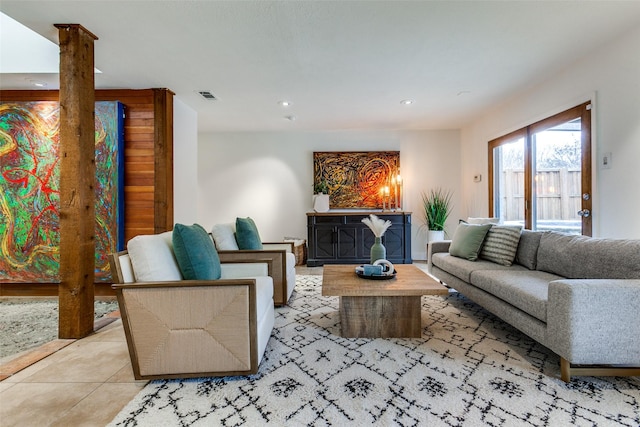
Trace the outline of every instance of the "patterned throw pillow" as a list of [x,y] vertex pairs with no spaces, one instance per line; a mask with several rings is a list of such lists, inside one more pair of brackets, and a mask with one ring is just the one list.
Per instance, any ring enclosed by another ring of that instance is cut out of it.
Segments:
[[501,265],[510,266],[513,262],[515,258],[522,229],[522,226],[514,226],[494,225],[488,232],[485,238],[483,246],[479,256],[480,258],[494,262]]

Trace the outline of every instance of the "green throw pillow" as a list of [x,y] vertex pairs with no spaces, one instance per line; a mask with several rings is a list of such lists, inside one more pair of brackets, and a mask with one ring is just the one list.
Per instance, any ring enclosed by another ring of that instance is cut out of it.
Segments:
[[221,278],[221,271],[220,260],[211,238],[202,226],[195,224],[189,226],[181,224],[175,224],[172,236],[173,248],[174,253],[183,277],[186,280],[216,280]]
[[491,224],[481,225],[474,225],[461,223],[458,226],[454,234],[449,251],[451,255],[473,261],[478,260],[478,254],[481,250],[484,239],[489,230],[492,226]]
[[253,220],[249,217],[245,218],[236,218],[236,240],[240,250],[262,250],[263,248],[262,242],[255,224]]

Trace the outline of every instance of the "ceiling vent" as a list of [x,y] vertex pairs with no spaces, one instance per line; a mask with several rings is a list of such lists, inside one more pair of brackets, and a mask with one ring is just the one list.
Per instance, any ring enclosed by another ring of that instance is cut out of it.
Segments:
[[208,100],[213,101],[217,99],[210,91],[198,91],[198,94],[203,98],[206,100]]

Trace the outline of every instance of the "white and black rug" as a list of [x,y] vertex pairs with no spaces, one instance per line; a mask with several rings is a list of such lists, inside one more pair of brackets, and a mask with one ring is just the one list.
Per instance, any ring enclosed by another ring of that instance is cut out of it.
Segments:
[[423,297],[422,339],[346,339],[339,336],[338,298],[320,296],[321,276],[298,276],[296,289],[289,306],[276,309],[275,327],[258,374],[248,377],[209,378],[150,382],[109,425],[116,426],[258,426],[267,424],[277,426],[419,426],[640,426],[640,378],[577,377],[569,385],[559,380],[559,357],[455,292],[446,297]]

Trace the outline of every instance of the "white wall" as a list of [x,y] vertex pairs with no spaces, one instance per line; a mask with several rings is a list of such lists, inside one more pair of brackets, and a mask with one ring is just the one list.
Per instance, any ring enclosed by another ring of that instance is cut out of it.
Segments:
[[[590,99],[594,101],[592,145],[594,160],[593,211],[593,236],[640,238],[640,222],[637,218],[640,207],[640,166],[640,29],[636,29],[591,53],[561,73],[551,77],[524,94],[520,94],[511,101],[494,109],[461,131],[461,152],[464,216],[484,216],[488,213],[487,152],[487,141]],[[612,152],[612,169],[602,169],[598,163],[604,152]],[[479,184],[473,183],[472,177],[476,173],[482,173],[483,181]]]
[[173,151],[174,171],[174,222],[189,224],[197,222],[197,189],[198,185],[197,168],[198,145],[197,136],[197,112],[178,99],[174,97],[174,127],[173,131],[174,143]]
[[426,232],[421,230],[422,220],[420,192],[439,186],[454,190],[454,208],[449,229],[458,221],[461,203],[460,176],[460,139],[458,131],[342,131],[338,132],[271,132],[249,133],[212,133],[199,135],[198,148],[198,222],[207,229],[219,222],[234,222],[236,217],[250,216],[255,220],[264,241],[280,241],[284,236],[307,237],[306,213],[312,210],[313,151],[401,151],[400,161],[405,193],[404,209],[412,212],[412,255],[415,260],[426,259]]

